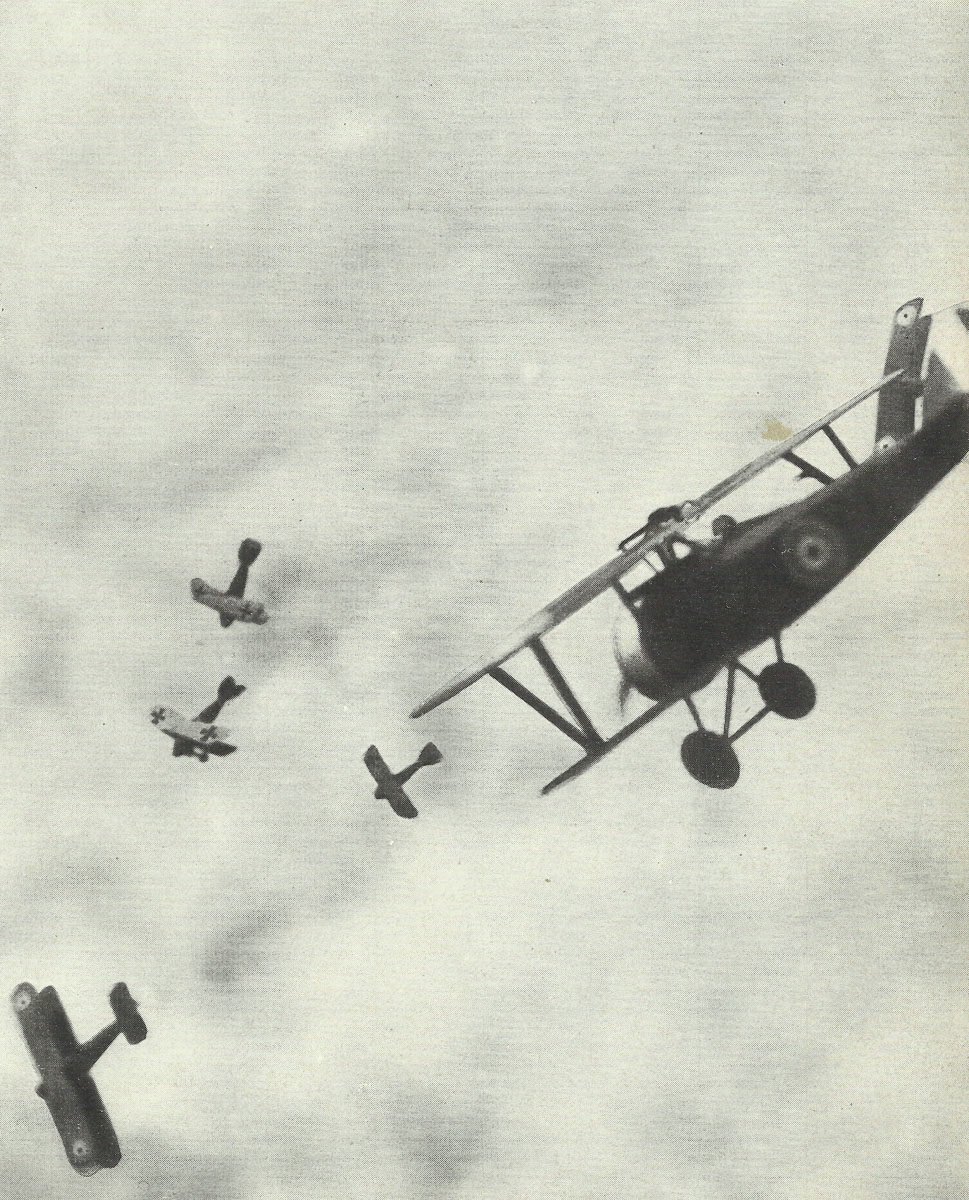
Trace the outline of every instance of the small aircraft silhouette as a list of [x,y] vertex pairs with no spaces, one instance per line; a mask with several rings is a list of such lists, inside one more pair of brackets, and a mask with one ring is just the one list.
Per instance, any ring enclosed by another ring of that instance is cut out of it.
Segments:
[[237,684],[229,675],[219,685],[217,699],[201,711],[194,720],[190,721],[170,707],[158,706],[150,712],[150,720],[164,733],[174,740],[172,751],[173,756],[190,755],[205,763],[212,754],[222,758],[232,753],[238,748],[227,743],[230,730],[212,724],[226,703],[245,692],[245,686]]
[[[545,786],[546,793],[580,774],[674,704],[683,700],[697,727],[682,743],[681,758],[689,774],[708,787],[726,789],[736,784],[741,770],[733,744],[768,713],[799,720],[814,708],[816,691],[806,672],[783,659],[781,633],[817,603],[867,557],[969,452],[969,302],[924,317],[921,298],[904,303],[895,314],[883,377],[878,382],[766,452],[691,502],[656,510],[644,526],[619,543],[620,554],[555,599],[500,645],[418,706],[411,716],[420,717],[488,674],[582,748],[584,757]],[[622,693],[635,691],[654,702],[651,707],[608,737],[595,727],[542,640],[546,634],[611,588],[621,605],[612,640]],[[740,523],[723,514],[712,523],[713,541],[693,541],[690,526],[701,516],[781,459],[822,486],[809,497]],[[873,452],[859,464],[832,427],[837,420],[875,393],[879,395]],[[568,715],[537,696],[504,668],[505,662],[526,648],[534,655]],[[692,697],[726,669],[726,697],[722,730],[707,730]],[[823,432],[848,468],[836,479],[797,454],[801,444]],[[737,675],[755,683],[764,707],[738,728],[730,730]],[[773,642],[777,660],[757,674],[739,660],[764,642]],[[635,569],[641,580],[622,582]]]
[[49,985],[38,993],[30,983],[23,982],[11,994],[11,1002],[41,1080],[35,1091],[44,1100],[63,1143],[70,1165],[81,1175],[90,1176],[102,1168],[114,1168],[122,1158],[117,1137],[90,1072],[94,1065],[121,1033],[130,1044],[138,1044],[147,1037],[147,1028],[126,985],[118,982],[108,997],[116,1019],[83,1045],[78,1042],[56,991]]
[[215,610],[220,614],[220,622],[223,628],[228,628],[237,620],[250,623],[263,624],[269,620],[263,604],[255,601],[243,599],[248,577],[248,568],[257,560],[262,548],[261,543],[248,537],[241,544],[238,552],[239,566],[227,590],[223,592],[213,588],[200,578],[191,579],[190,587],[194,600]]
[[433,743],[426,743],[414,763],[397,773],[391,771],[375,746],[371,745],[365,753],[363,760],[378,786],[374,793],[375,798],[388,800],[393,811],[402,818],[417,818],[418,812],[403,789],[403,785],[421,768],[440,763],[442,759],[441,753]]

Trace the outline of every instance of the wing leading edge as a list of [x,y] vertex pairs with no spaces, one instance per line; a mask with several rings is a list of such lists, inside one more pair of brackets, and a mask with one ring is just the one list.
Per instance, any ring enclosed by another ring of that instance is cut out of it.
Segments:
[[537,643],[540,638],[601,595],[643,560],[645,556],[672,537],[685,535],[692,522],[855,407],[904,374],[899,368],[782,442],[775,445],[693,501],[689,501],[680,507],[682,520],[669,523],[579,581],[520,626],[492,652],[478,660],[415,708],[411,714],[412,718],[419,718],[449,700],[524,649]]

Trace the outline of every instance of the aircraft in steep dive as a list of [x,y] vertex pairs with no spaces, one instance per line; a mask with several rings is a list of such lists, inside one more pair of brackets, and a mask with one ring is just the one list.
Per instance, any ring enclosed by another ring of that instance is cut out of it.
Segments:
[[190,755],[205,763],[211,754],[223,758],[238,749],[226,741],[231,731],[213,724],[226,703],[245,692],[245,686],[237,684],[229,675],[220,683],[216,700],[202,710],[194,720],[189,721],[171,707],[159,706],[151,711],[149,719],[174,741],[172,756]]
[[[577,776],[671,706],[682,700],[697,726],[682,742],[681,756],[688,773],[708,787],[726,789],[736,784],[741,770],[733,744],[768,713],[799,720],[815,707],[816,690],[804,671],[783,659],[780,634],[824,597],[876,547],[969,452],[969,302],[923,317],[921,298],[900,306],[895,315],[883,377],[875,384],[763,454],[694,500],[656,511],[645,525],[620,543],[620,554],[551,602],[500,645],[418,706],[411,715],[419,718],[487,674],[581,747],[584,756],[544,787],[544,793]],[[611,589],[620,605],[613,641],[621,691],[635,691],[654,703],[609,736],[597,730],[542,640],[547,633]],[[822,486],[808,497],[742,522],[722,514],[712,525],[713,539],[704,543],[689,537],[696,520],[780,459]],[[862,401],[878,394],[875,446],[865,461],[857,462],[832,426]],[[565,711],[545,702],[505,669],[505,662],[527,648],[537,659]],[[693,697],[726,670],[725,710],[721,728],[706,729]],[[818,433],[826,436],[848,468],[835,479],[796,452]],[[755,683],[763,707],[737,728],[730,728],[737,675]],[[769,641],[775,646],[776,660],[757,674],[740,660],[743,655]]]
[[41,1079],[35,1090],[47,1105],[71,1166],[81,1175],[90,1176],[102,1168],[114,1168],[122,1158],[116,1134],[90,1072],[97,1061],[121,1033],[130,1044],[138,1044],[147,1037],[147,1028],[126,985],[118,982],[112,990],[109,999],[115,1020],[83,1045],[77,1041],[66,1013],[54,988],[48,985],[39,992],[29,983],[23,982],[11,994],[11,1003]]
[[419,769],[442,762],[442,755],[434,743],[426,743],[414,763],[396,773],[391,771],[375,746],[371,745],[364,754],[364,762],[378,786],[374,793],[375,798],[388,800],[391,807],[398,816],[409,819],[418,817],[418,812],[403,789],[403,786]]
[[223,592],[213,588],[200,578],[191,579],[190,587],[194,600],[219,612],[222,628],[228,628],[235,620],[262,625],[268,621],[268,615],[262,603],[244,599],[249,567],[257,560],[262,548],[261,543],[248,537],[241,544],[238,551],[239,566],[227,590]]

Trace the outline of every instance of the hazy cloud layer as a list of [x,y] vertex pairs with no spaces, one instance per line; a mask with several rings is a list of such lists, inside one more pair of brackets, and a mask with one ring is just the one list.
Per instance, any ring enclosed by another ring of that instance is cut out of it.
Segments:
[[[766,723],[744,743],[742,783],[726,796],[704,793],[678,766],[685,720],[675,713],[552,800],[537,789],[569,761],[569,747],[487,683],[417,725],[410,708],[529,612],[593,567],[655,506],[694,495],[759,450],[771,421],[795,427],[877,378],[892,310],[916,293],[934,310],[968,296],[963,11],[955,5],[262,4],[225,1],[204,6],[17,3],[0,12],[0,108],[7,158],[0,180],[4,480],[2,810],[3,979],[57,985],[81,1034],[101,1026],[110,984],[127,979],[152,1031],[145,1046],[111,1053],[97,1069],[126,1157],[95,1184],[118,1198],[577,1198],[944,1200],[965,1194],[966,789],[964,467],[789,640],[822,697],[804,724]],[[12,1017],[4,1024],[0,1169],[23,1200],[73,1188]],[[241,751],[206,767],[173,758],[145,715],[159,701],[194,715],[230,671],[249,688],[224,714]],[[188,595],[192,576],[225,585],[243,535],[265,542],[250,588],[273,612],[269,625],[225,630]],[[399,764],[433,736],[446,761],[414,782],[419,821],[404,825],[375,800],[360,756],[371,740]],[[598,606],[555,642],[601,713],[616,716],[606,610]],[[781,471],[732,509],[744,512],[798,493]],[[856,450],[867,446],[870,413],[845,424]]]

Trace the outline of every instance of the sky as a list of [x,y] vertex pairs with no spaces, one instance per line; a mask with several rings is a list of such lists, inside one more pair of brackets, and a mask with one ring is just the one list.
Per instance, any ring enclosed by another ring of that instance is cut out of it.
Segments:
[[[816,680],[819,706],[803,723],[765,721],[739,745],[743,774],[732,792],[707,792],[679,766],[689,715],[675,711],[550,799],[539,788],[570,763],[570,744],[487,680],[417,723],[409,710],[538,607],[600,563],[655,507],[694,496],[762,450],[773,429],[803,425],[880,377],[892,312],[917,294],[932,312],[969,297],[963,7],[954,3],[426,3],[19,3],[0,6],[0,302],[3,462],[0,964],[8,993],[22,980],[56,985],[81,1037],[105,1023],[110,985],[126,980],[151,1031],[144,1045],[112,1049],[95,1071],[125,1154],[118,1169],[81,1181],[64,1160],[12,1013],[0,1027],[0,1168],[20,1200],[95,1191],[104,1197],[208,1200],[614,1198],[673,1200],[949,1200],[969,1192],[965,1108],[967,822],[966,468],[960,465],[891,539],[787,636],[787,654]],[[206,766],[173,757],[146,715],[159,702],[194,716],[230,672],[249,689],[222,714],[240,751]],[[598,719],[617,719],[607,602],[549,640]],[[193,575],[224,587],[244,536],[264,542],[249,585],[272,619],[226,630],[188,594]],[[372,741],[398,767],[433,737],[445,759],[410,785],[420,818],[405,824],[374,798],[361,754]],[[728,507],[746,516],[809,490],[780,467]],[[871,445],[871,409],[846,418],[841,432],[859,454]]]

